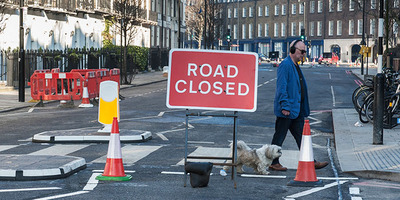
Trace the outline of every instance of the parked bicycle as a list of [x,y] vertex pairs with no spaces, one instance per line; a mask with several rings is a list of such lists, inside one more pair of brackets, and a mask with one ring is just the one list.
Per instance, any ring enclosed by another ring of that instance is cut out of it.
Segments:
[[[384,109],[383,124],[384,128],[392,128],[398,124],[392,122],[393,118],[398,118],[400,115],[400,79],[398,78],[399,74],[394,72],[389,69],[384,69],[385,80],[384,91]],[[373,80],[367,79],[365,84],[361,85],[357,88],[355,90],[352,97],[353,103],[356,110],[358,112],[360,121],[364,123],[373,122],[374,91],[373,88]]]

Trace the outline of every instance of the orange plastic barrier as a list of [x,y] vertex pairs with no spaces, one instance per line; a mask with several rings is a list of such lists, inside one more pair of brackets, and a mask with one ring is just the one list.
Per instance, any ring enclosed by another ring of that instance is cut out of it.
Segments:
[[34,73],[31,77],[31,81],[29,84],[31,87],[31,93],[32,99],[37,100],[79,100],[82,98],[82,94],[83,88],[82,83],[84,80],[82,76],[78,73],[51,73]]
[[61,73],[59,68],[55,68],[51,70],[36,70],[31,77],[30,82],[27,84],[31,86],[31,93],[32,99],[37,100],[78,100],[82,99],[83,91],[83,87],[87,87],[88,89],[89,98],[94,98],[99,96],[99,87],[101,82],[104,81],[110,80],[118,82],[118,88],[120,85],[120,73],[119,69],[113,69],[109,71],[108,69],[74,69],[69,72]]

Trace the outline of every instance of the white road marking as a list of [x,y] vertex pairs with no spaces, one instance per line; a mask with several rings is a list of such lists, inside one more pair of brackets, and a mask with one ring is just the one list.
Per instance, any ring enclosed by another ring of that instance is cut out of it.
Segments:
[[331,73],[329,73],[329,79],[332,79]]
[[0,145],[0,152],[3,151],[13,148],[19,146],[17,145]]
[[158,135],[162,140],[166,141],[170,140],[162,134],[160,133],[156,133],[157,137]]
[[35,199],[36,200],[48,200],[61,198],[73,196],[87,193],[90,191],[77,191],[79,192],[74,192],[65,194],[57,195],[48,197]]
[[283,179],[288,177],[285,176],[281,176],[269,175],[263,175],[247,174],[241,174],[240,176],[244,177],[255,178],[279,178]]
[[[286,197],[283,199],[291,198],[289,199],[297,198],[309,195],[313,193],[318,192],[322,190],[327,189],[334,186],[338,185],[337,181],[332,183],[328,184],[322,187],[318,187],[311,189],[295,194]],[[339,184],[342,184],[348,182],[346,181],[340,181]]]
[[161,112],[156,116],[161,117],[165,114],[165,112]]
[[188,141],[188,143],[193,144],[216,144],[214,142],[200,141]]
[[335,96],[333,86],[331,86],[331,90],[333,103],[333,107],[337,106],[334,104],[336,104],[335,100]]
[[54,190],[63,189],[59,187],[48,187],[46,188],[30,188],[14,189],[2,189],[1,188],[0,193],[7,192],[17,192],[32,191],[47,190]]
[[29,155],[61,155],[59,156],[67,155],[74,152],[87,147],[91,145],[53,145],[53,146],[28,154]]
[[184,175],[184,172],[174,172],[162,171],[161,174],[175,175]]
[[352,195],[359,195],[360,193],[360,188],[356,187],[350,187],[349,189],[349,193]]
[[100,175],[102,173],[93,173],[92,175],[83,189],[85,191],[89,190],[93,190],[97,185],[99,181],[95,179],[97,178],[96,177]]
[[[121,148],[123,160],[124,165],[130,166],[134,164],[134,163],[147,156],[151,153],[157,150],[163,146],[159,146],[131,145],[125,145],[125,146]],[[101,157],[96,159],[97,160],[92,161],[92,163],[105,163],[107,158],[107,155],[105,155]]]
[[32,141],[32,137],[28,137],[30,138],[19,140],[17,141],[21,142]]
[[322,121],[316,118],[310,116],[306,117],[315,121],[311,123],[309,124],[311,125],[318,124],[322,122]]
[[34,111],[34,108],[30,108],[28,111],[28,113],[30,113]]

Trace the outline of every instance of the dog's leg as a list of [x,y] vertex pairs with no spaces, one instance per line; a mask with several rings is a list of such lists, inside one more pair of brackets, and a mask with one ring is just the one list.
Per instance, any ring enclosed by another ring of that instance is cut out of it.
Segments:
[[262,165],[257,165],[257,169],[254,170],[256,171],[260,174],[265,175],[267,175],[271,173],[266,170],[266,166]]
[[243,164],[237,164],[236,168],[237,166],[237,172],[240,173],[244,173],[243,166]]

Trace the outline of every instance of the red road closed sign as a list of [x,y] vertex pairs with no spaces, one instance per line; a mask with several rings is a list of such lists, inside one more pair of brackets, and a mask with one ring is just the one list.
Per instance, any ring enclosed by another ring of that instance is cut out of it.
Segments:
[[196,50],[174,49],[170,51],[168,80],[167,99],[167,108],[199,109],[253,112],[256,110],[257,100],[258,57],[257,53],[207,50]]

